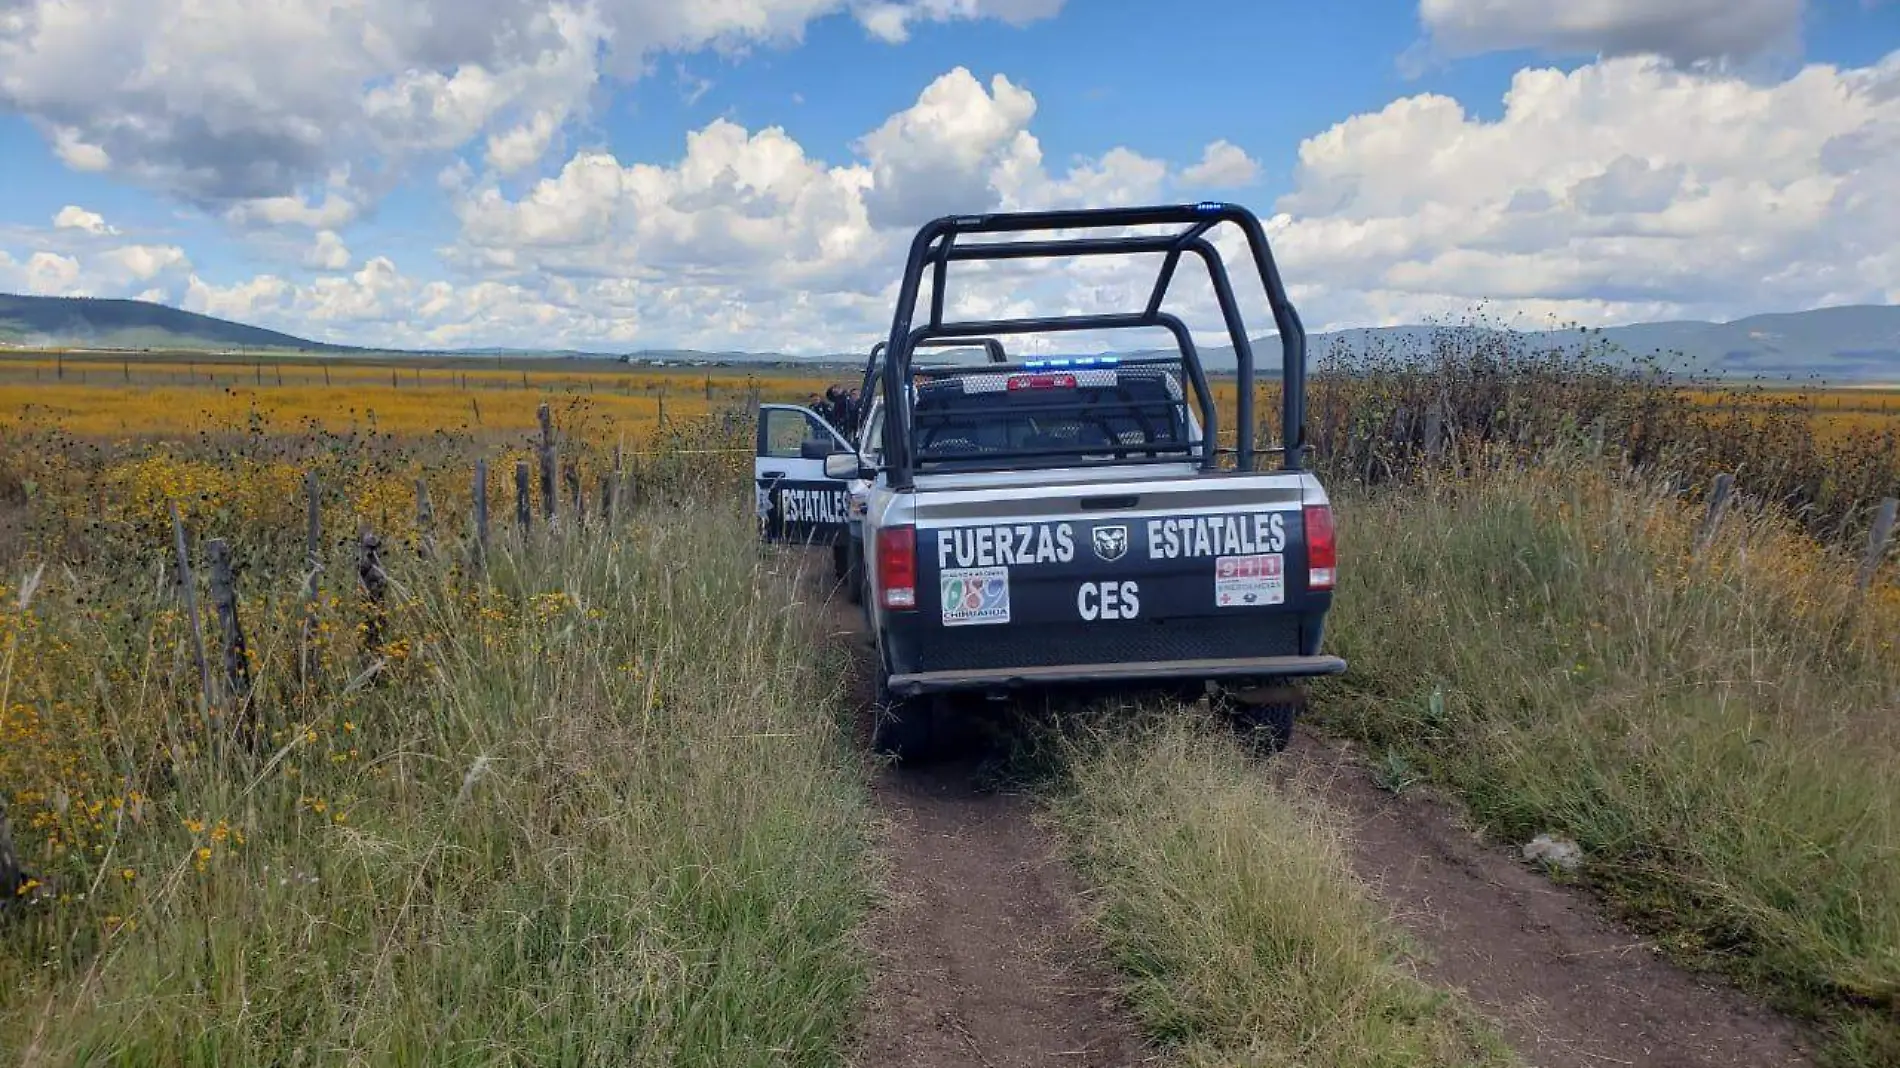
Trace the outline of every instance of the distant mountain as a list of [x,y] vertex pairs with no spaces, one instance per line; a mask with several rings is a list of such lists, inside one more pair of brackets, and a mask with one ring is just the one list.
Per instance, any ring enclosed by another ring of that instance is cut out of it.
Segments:
[[[1395,356],[1423,355],[1448,340],[1491,332],[1510,334],[1513,347],[1535,349],[1592,347],[1605,354],[1639,358],[1661,355],[1671,367],[1722,376],[1815,379],[1831,382],[1900,382],[1900,306],[1860,305],[1754,316],[1727,323],[1684,321],[1642,323],[1601,329],[1517,331],[1479,325],[1457,326],[1414,325],[1353,329],[1309,335],[1309,355],[1315,360],[1332,351],[1382,352]],[[319,343],[277,332],[142,301],[0,295],[0,347],[78,347],[196,351],[267,350],[366,355],[385,351]],[[655,348],[622,353],[490,347],[431,352],[426,355],[629,360],[644,363],[821,365],[862,363],[862,353],[797,356],[776,353]],[[1262,373],[1278,373],[1278,337],[1269,335],[1251,341]],[[1219,346],[1201,353],[1210,370],[1230,370],[1236,365],[1231,347]]]
[[21,346],[210,351],[230,349],[259,350],[263,349],[334,353],[360,351],[347,347],[323,344],[289,335],[144,301],[113,299],[49,297],[0,294],[0,342]]
[[[1327,352],[1425,355],[1434,345],[1491,334],[1509,334],[1516,349],[1577,351],[1587,347],[1609,358],[1641,359],[1655,357],[1672,369],[1725,377],[1817,379],[1828,382],[1900,382],[1900,305],[1858,305],[1752,316],[1731,322],[1665,321],[1586,330],[1515,330],[1479,325],[1413,325],[1354,329],[1308,334],[1309,361],[1316,361]],[[1264,373],[1277,373],[1280,350],[1277,334],[1251,339],[1257,366]],[[1231,345],[1202,350],[1203,361],[1211,368],[1230,370],[1236,365]]]

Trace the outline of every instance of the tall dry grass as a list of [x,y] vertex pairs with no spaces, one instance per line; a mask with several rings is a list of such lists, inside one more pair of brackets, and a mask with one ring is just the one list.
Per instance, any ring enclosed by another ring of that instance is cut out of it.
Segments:
[[[855,931],[869,900],[865,788],[844,752],[833,649],[813,640],[800,584],[779,558],[760,557],[744,507],[654,504],[618,535],[574,533],[533,548],[497,543],[489,583],[405,553],[391,553],[391,640],[372,676],[348,635],[316,697],[265,708],[266,743],[254,751],[206,733],[163,617],[175,611],[152,574],[49,568],[29,597],[15,584],[6,591],[4,731],[49,735],[71,765],[10,767],[15,837],[36,879],[0,917],[0,1047],[14,1064],[836,1064],[865,982]],[[248,617],[262,694],[280,693],[293,631],[262,610]],[[298,575],[281,572],[244,581],[249,605],[295,601]]]
[[1174,1063],[1195,1066],[1388,1068],[1517,1063],[1495,1032],[1458,999],[1421,981],[1407,967],[1388,913],[1354,874],[1338,817],[1302,788],[1274,786],[1223,729],[1175,709],[1160,717],[1109,720],[1058,743],[1065,772],[1054,794],[1056,816],[1090,886],[1098,925],[1127,980],[1129,1002],[1148,1032],[1170,1045]]
[[[1420,349],[1380,341],[1357,349],[1343,343],[1315,354],[1309,397],[1308,431],[1316,459],[1337,483],[1405,484],[1432,470],[1489,462],[1504,451],[1525,462],[1554,447],[1599,446],[1626,465],[1671,473],[1680,488],[1700,490],[1726,471],[1750,497],[1775,505],[1821,541],[1845,545],[1865,538],[1872,512],[1881,498],[1900,495],[1900,408],[1862,406],[1843,418],[1841,392],[1722,378],[1688,368],[1669,356],[1634,357],[1585,331],[1567,345],[1536,342],[1473,323],[1435,329]],[[1444,445],[1436,456],[1425,440],[1435,425]]]
[[1324,721],[1456,787],[1480,818],[1510,841],[1553,830],[1579,840],[1588,858],[1586,876],[1681,956],[1725,971],[1830,1024],[1835,1064],[1900,1064],[1900,681],[1900,593],[1890,570],[1868,596],[1855,593],[1852,556],[1827,547],[1779,508],[1742,505],[1699,554],[1695,542],[1704,509],[1672,479],[1632,474],[1599,456],[1558,452],[1527,464],[1514,455],[1477,458],[1464,472],[1377,492],[1346,488],[1339,499],[1342,581],[1328,642],[1353,665],[1349,677],[1324,689]]

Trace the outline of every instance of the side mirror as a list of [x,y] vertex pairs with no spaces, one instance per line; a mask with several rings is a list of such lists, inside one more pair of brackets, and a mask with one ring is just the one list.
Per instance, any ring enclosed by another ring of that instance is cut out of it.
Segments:
[[850,481],[864,476],[864,469],[857,454],[849,452],[836,452],[824,457],[823,470],[825,478]]
[[831,454],[835,447],[835,443],[829,440],[821,438],[807,438],[801,442],[800,453],[801,459],[814,460],[823,460]]

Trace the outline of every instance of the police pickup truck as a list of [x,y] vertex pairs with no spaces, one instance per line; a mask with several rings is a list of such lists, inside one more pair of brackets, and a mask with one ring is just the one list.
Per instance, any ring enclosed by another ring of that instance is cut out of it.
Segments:
[[[822,459],[823,479],[861,486],[862,518],[857,527],[882,710],[873,744],[902,758],[926,755],[956,710],[953,695],[1069,685],[1269,692],[1266,703],[1227,702],[1272,749],[1287,743],[1302,678],[1342,673],[1345,662],[1320,650],[1337,575],[1331,509],[1325,489],[1304,463],[1305,337],[1256,216],[1238,205],[1207,204],[947,217],[925,224],[913,241],[860,438]],[[946,287],[958,262],[1106,256],[1154,255],[1161,261],[1146,307],[1123,314],[1089,314],[962,322],[945,319]],[[921,347],[947,339],[1160,328],[1173,337],[1178,354],[925,366],[912,359]],[[1279,336],[1282,443],[1257,447],[1254,357],[1226,263],[1208,234],[1224,224],[1236,227],[1262,284]],[[1236,362],[1229,443],[1193,333],[1163,306],[1183,256],[1204,264]],[[926,323],[913,327],[925,272],[932,280]]]

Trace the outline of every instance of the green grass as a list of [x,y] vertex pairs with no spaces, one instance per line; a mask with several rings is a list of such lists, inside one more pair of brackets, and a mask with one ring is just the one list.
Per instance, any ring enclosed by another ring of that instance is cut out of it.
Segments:
[[1097,922],[1129,984],[1129,1001],[1148,1032],[1173,1046],[1183,1065],[1372,1068],[1513,1064],[1500,1039],[1460,1001],[1418,979],[1404,963],[1395,926],[1353,874],[1335,817],[1304,790],[1273,785],[1220,727],[1188,720],[1178,708],[1151,723],[1074,737],[1055,810],[1098,906]]
[[1693,551],[1699,504],[1588,465],[1558,462],[1369,495],[1349,492],[1339,503],[1343,579],[1328,639],[1353,669],[1319,706],[1323,721],[1456,788],[1483,822],[1511,842],[1548,830],[1573,836],[1587,851],[1586,879],[1685,961],[1719,970],[1828,1025],[1833,1063],[1864,1066],[1900,1064],[1900,719],[1894,715],[1900,688],[1900,591],[1885,586],[1864,600],[1852,596],[1848,564],[1764,514],[1736,512],[1699,559]]
[[[181,751],[174,779],[105,818],[100,854],[62,867],[48,898],[0,919],[0,1046],[19,1064],[229,1065],[242,1064],[832,1065],[855,1024],[867,974],[857,932],[872,899],[867,793],[842,729],[834,650],[820,649],[784,557],[760,557],[744,518],[725,509],[651,508],[623,538],[577,537],[546,551],[496,555],[492,593],[476,594],[442,565],[393,561],[400,624],[413,643],[381,684],[340,685],[259,755]],[[47,584],[33,610],[77,640],[94,640],[101,664],[144,657],[139,632],[91,630],[81,590]],[[263,624],[253,638],[275,664],[285,636]],[[85,712],[106,720],[139,714],[130,704]],[[146,754],[113,753],[108,739],[100,759],[132,763]],[[32,863],[34,831],[15,826]],[[171,724],[167,737],[188,738],[190,724]]]

